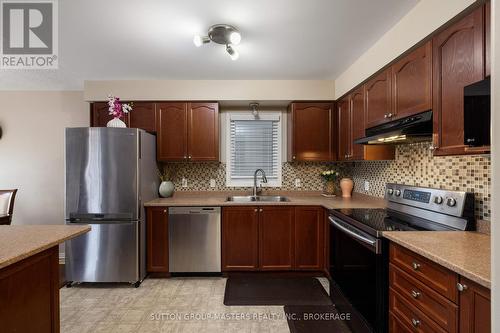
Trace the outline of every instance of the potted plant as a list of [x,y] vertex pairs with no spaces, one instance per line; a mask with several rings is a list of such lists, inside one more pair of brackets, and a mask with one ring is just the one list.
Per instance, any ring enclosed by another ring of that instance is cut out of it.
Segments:
[[333,196],[335,195],[336,185],[336,181],[339,176],[339,172],[336,171],[332,169],[328,169],[330,170],[326,170],[321,173],[321,177],[325,180],[325,189],[324,191],[326,196]]
[[125,128],[126,124],[121,119],[128,113],[132,111],[133,103],[127,104],[121,102],[119,98],[111,95],[108,96],[109,115],[112,115],[114,118],[107,123],[107,127],[114,127]]
[[173,195],[174,189],[174,185],[172,181],[174,176],[174,172],[172,168],[168,168],[164,166],[158,166],[158,174],[161,181],[159,188],[159,192],[160,196],[165,198],[170,197]]

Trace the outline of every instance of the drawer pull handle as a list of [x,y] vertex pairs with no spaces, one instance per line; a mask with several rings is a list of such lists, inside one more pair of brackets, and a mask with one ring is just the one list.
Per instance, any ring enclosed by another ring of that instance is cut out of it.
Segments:
[[419,325],[421,324],[420,320],[412,318],[412,325],[415,327],[421,326]]
[[411,296],[416,299],[420,297],[421,293],[417,291],[413,290],[411,292]]
[[467,285],[461,283],[457,283],[457,287],[458,291],[462,292],[466,290],[467,290],[468,286],[467,288]]
[[421,265],[419,263],[415,262],[413,262],[412,265],[413,269],[416,271],[420,269]]

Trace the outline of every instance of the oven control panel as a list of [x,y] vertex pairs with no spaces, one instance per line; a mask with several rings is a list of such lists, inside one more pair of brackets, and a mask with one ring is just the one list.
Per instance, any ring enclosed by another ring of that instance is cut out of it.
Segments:
[[467,192],[446,190],[389,183],[386,186],[386,190],[385,197],[389,202],[393,202],[434,211],[450,215],[459,216],[464,216],[464,213],[469,213],[468,210],[472,210],[473,215],[473,208],[474,194]]

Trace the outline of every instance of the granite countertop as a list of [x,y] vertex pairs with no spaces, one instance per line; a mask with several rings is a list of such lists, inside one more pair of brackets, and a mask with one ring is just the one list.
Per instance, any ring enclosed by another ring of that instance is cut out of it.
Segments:
[[476,232],[446,231],[412,231],[402,232],[392,231],[383,233],[384,237],[463,276],[487,288],[491,288],[491,257],[490,236]]
[[15,263],[59,244],[69,239],[74,238],[91,230],[90,226],[84,225],[73,226],[57,225],[0,225],[0,269]]
[[382,198],[356,193],[350,198],[342,198],[341,196],[331,197],[324,197],[318,192],[267,192],[263,195],[279,195],[286,196],[291,201],[285,202],[249,202],[245,203],[237,202],[227,202],[226,197],[233,195],[249,195],[248,192],[176,192],[171,198],[159,198],[145,203],[144,206],[148,207],[161,206],[159,207],[178,206],[240,206],[247,205],[252,206],[277,205],[308,206],[306,205],[317,206],[322,206],[328,209],[361,208],[384,208],[386,204],[385,200]]

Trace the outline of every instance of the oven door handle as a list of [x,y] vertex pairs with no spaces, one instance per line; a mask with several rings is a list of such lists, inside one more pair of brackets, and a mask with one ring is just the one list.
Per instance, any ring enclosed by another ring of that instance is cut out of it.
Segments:
[[377,240],[372,240],[354,232],[345,227],[337,221],[330,216],[329,215],[329,219],[334,226],[347,234],[360,241],[364,243],[369,245],[374,248],[377,253],[378,251],[377,244]]

